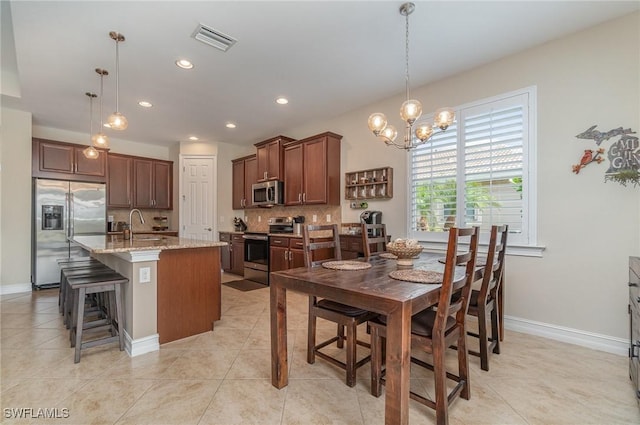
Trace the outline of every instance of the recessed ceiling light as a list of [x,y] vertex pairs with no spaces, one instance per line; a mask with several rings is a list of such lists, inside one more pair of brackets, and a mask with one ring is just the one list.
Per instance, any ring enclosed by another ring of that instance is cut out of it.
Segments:
[[181,59],[176,61],[176,65],[181,68],[186,69],[192,69],[194,66],[191,62],[185,59]]
[[149,108],[153,106],[152,103],[151,103],[147,101],[139,101],[138,104],[142,107]]
[[276,99],[276,103],[283,105],[288,104],[288,99],[284,97],[279,97]]
[[195,136],[191,136],[190,135],[189,140],[194,141],[200,140],[199,139],[199,138]]
[[236,128],[236,124],[231,122],[227,122],[225,126],[230,129],[232,129]]

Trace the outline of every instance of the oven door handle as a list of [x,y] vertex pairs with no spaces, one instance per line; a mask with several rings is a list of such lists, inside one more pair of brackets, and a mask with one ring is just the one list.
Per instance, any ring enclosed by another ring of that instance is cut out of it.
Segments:
[[268,236],[266,235],[243,235],[242,238],[245,239],[251,240],[268,241]]

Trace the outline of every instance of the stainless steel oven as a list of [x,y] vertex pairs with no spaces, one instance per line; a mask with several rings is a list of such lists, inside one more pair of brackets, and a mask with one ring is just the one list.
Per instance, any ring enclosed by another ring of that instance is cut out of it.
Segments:
[[250,280],[269,285],[269,236],[265,233],[258,233],[246,232],[243,236],[244,242],[244,278]]

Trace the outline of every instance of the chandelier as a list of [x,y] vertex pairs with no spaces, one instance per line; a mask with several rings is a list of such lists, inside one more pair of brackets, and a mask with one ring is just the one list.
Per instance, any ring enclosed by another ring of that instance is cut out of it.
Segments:
[[[98,96],[94,93],[86,92],[85,95],[89,97],[90,101],[90,126],[89,136],[91,137],[93,133],[93,129],[92,125],[93,121],[93,99]],[[97,150],[90,144],[88,147],[83,150],[84,156],[89,159],[97,159],[99,156],[99,151]]]
[[[369,116],[368,121],[368,125],[373,134],[383,140],[387,145],[391,145],[401,149],[409,150],[427,142],[434,133],[435,128],[445,131],[454,121],[455,115],[453,109],[447,107],[436,110],[433,124],[423,123],[416,125],[414,130],[414,125],[422,113],[422,104],[417,99],[410,99],[409,89],[409,16],[415,9],[415,3],[407,2],[402,5],[399,10],[400,14],[405,16],[405,79],[406,101],[401,105],[400,112],[400,116],[405,122],[405,130],[404,141],[401,143],[396,142],[397,135],[397,131],[395,127],[387,122],[386,116],[382,113],[374,113]],[[414,142],[413,135],[419,140]]]
[[92,136],[93,146],[105,149],[109,148],[109,137],[102,132],[103,124],[103,76],[108,75],[108,71],[97,67],[94,71],[100,75],[100,107],[99,111],[100,119],[100,126],[98,132]]
[[119,51],[118,47],[120,42],[124,42],[126,38],[122,34],[112,31],[108,35],[116,42],[116,111],[108,117],[108,122],[111,129],[116,130],[124,130],[128,127],[128,122],[125,116],[119,112]]

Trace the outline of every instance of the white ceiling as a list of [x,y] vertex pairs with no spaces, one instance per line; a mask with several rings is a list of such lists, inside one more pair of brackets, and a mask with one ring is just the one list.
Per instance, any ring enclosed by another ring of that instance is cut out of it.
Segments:
[[[404,17],[397,12],[403,1],[215,1],[41,2],[10,1],[15,47],[15,60],[3,36],[2,69],[10,75],[12,62],[16,62],[21,98],[10,97],[4,89],[2,102],[33,112],[33,124],[80,132],[89,132],[88,90],[99,93],[99,76],[93,71],[97,66],[111,71],[105,80],[104,117],[115,110],[115,43],[107,34],[117,30],[127,38],[120,46],[120,110],[129,120],[129,128],[123,132],[107,131],[110,137],[167,146],[195,135],[202,140],[250,145],[308,121],[327,119],[404,91]],[[416,11],[410,16],[411,84],[415,87],[452,75],[596,24],[638,10],[640,2],[636,1],[416,1]],[[239,40],[226,54],[190,37],[200,22]],[[196,65],[191,71],[180,70],[173,62],[186,57]],[[274,99],[283,94],[291,100],[287,106],[275,105]],[[143,99],[153,102],[153,108],[143,109],[136,104]],[[238,123],[235,131],[224,128],[227,121]],[[99,103],[93,103],[97,129]],[[3,27],[7,26],[7,13],[3,13]]]

